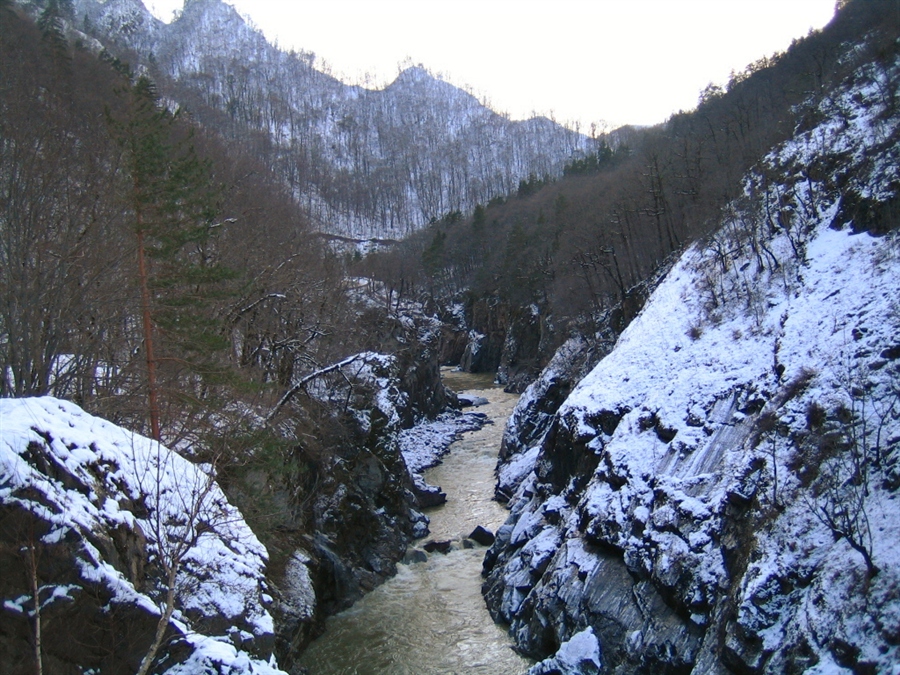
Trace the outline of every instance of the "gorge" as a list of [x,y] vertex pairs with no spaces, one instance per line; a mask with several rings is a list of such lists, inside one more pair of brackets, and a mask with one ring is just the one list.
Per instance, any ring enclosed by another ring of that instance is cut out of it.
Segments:
[[[488,417],[484,426],[455,442],[442,463],[423,474],[428,483],[441,486],[447,495],[447,504],[424,511],[431,519],[429,536],[407,552],[408,563],[399,567],[398,574],[343,613],[329,619],[324,635],[313,643],[300,662],[312,673],[374,673],[471,672],[485,675],[522,672],[528,668],[528,661],[516,655],[504,630],[494,624],[486,610],[480,591],[484,547],[467,538],[479,525],[493,532],[505,521],[506,511],[492,499],[496,453],[507,417],[517,398],[492,385],[489,377],[450,372],[444,376],[448,387],[487,399],[477,410]],[[429,542],[451,542],[450,552],[425,553]]]
[[[0,3],[0,657],[11,673],[201,673],[454,672],[554,674],[627,673],[892,673],[900,659],[900,286],[900,7],[895,0],[842,0],[831,24],[703,92],[696,108],[649,129],[624,128],[591,140],[543,119],[514,124],[416,67],[381,92],[361,92],[319,72],[302,55],[279,52],[219,0],[191,1],[178,21],[161,26],[137,0],[6,2]],[[497,534],[489,549],[467,540],[478,524]]]

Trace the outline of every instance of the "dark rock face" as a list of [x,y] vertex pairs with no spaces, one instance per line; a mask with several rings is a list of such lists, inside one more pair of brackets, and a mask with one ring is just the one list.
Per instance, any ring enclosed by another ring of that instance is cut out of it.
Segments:
[[[698,652],[703,633],[699,627],[688,627],[650,582],[636,580],[615,552],[591,551],[596,557],[581,557],[585,550],[578,541],[564,544],[546,570],[546,579],[554,578],[552,590],[539,578],[519,579],[516,594],[500,593],[500,588],[489,579],[485,586],[489,607],[502,609],[494,618],[505,622],[512,618],[512,627],[518,646],[526,653],[538,658],[554,653],[577,627],[591,626],[603,648],[604,662],[612,673],[617,664],[628,664],[620,672],[689,672]],[[516,615],[529,617],[528,621],[504,616],[503,608],[511,609],[523,593],[529,594],[516,611]],[[547,623],[546,618],[552,616],[554,621]]]
[[[456,362],[464,372],[496,372],[498,381],[508,393],[523,393],[542,373],[553,357],[558,360],[557,368],[562,378],[558,385],[560,392],[554,393],[545,382],[543,392],[551,406],[559,404],[566,396],[562,391],[573,386],[613,345],[617,337],[640,311],[650,293],[674,260],[665,260],[655,275],[629,289],[621,302],[601,316],[564,326],[556,325],[545,309],[534,303],[524,307],[506,304],[495,297],[471,299],[464,305],[458,304],[456,314],[444,312],[453,325],[451,344],[465,344],[461,350],[457,348],[458,360],[443,361],[451,365]],[[580,344],[560,348],[566,334],[578,336],[571,338]],[[564,364],[560,359],[571,361]]]
[[[577,383],[599,360],[605,352],[602,347],[593,346],[581,338],[572,338],[561,346],[539,378],[528,387],[520,399],[505,428],[499,455],[498,468],[497,499],[503,501],[509,500],[524,477],[533,468],[534,458],[526,459],[525,455],[531,450],[532,456],[552,432],[556,411]],[[524,461],[514,461],[515,456]]]
[[456,326],[452,324],[445,324],[441,331],[443,336],[440,357],[440,365],[455,366],[461,363],[468,344],[468,334],[464,325]]
[[474,330],[470,330],[467,335],[467,342],[459,363],[460,371],[473,373],[480,372],[490,372],[493,368],[493,360],[491,357],[490,345],[487,341],[487,336]]
[[[346,380],[334,380],[335,400],[348,411],[335,435],[339,442],[331,454],[315,453],[294,489],[296,496],[284,527],[296,530],[285,537],[303,559],[302,568],[289,566],[273,575],[275,586],[288,589],[297,575],[308,575],[307,594],[313,602],[284,601],[276,617],[278,658],[281,665],[290,669],[307,644],[321,632],[325,618],[347,607],[395,573],[411,541],[427,534],[427,519],[419,509],[444,503],[446,496],[439,488],[411,478],[398,442],[399,431],[457,404],[455,395],[444,388],[440,377],[441,335],[439,323],[417,316],[410,327],[392,323],[383,325],[381,339],[395,345],[398,356],[364,353],[349,390],[343,394]],[[310,610],[296,611],[297,604]]]
[[525,389],[539,374],[547,353],[552,331],[545,316],[542,315],[537,305],[531,305],[522,312],[514,315],[506,332],[496,378],[508,393],[522,393]]
[[[301,535],[296,538],[310,578],[310,593],[315,600],[314,611],[299,615],[290,611],[276,615],[279,661],[288,668],[310,641],[320,633],[325,618],[347,607],[395,573],[397,563],[402,559],[408,544],[416,535],[416,527],[420,516],[413,486],[395,439],[375,434],[371,440],[347,449],[342,456],[329,463],[328,470],[319,472],[304,520],[303,530],[314,532],[313,536]],[[291,572],[287,569],[276,586],[290,585]]]
[[516,309],[494,298],[485,298],[470,302],[465,313],[465,330],[457,330],[458,339],[465,339],[465,346],[459,358],[459,368],[465,372],[496,372],[498,382],[503,385],[507,392],[520,393],[536,378],[553,347],[554,333],[552,327],[536,305],[532,305],[523,309]]
[[507,332],[511,321],[509,306],[494,296],[469,302],[465,309],[465,323],[468,328],[465,349],[459,363],[460,369],[465,372],[495,372],[499,365]]
[[[31,588],[33,573],[42,587],[70,589],[65,599],[51,603],[42,598],[47,605],[41,612],[44,672],[59,673],[70,671],[78,666],[102,668],[103,672],[130,674],[136,671],[153,638],[158,618],[145,608],[135,604],[115,601],[115,590],[100,582],[83,579],[74,561],[83,555],[81,542],[75,539],[48,546],[39,541],[49,533],[48,523],[20,505],[4,504],[0,509],[0,569],[0,598],[17,598]],[[34,673],[33,617],[5,608],[0,619],[0,663],[4,663],[4,673]],[[136,548],[122,553],[128,557],[137,556],[146,561],[146,551]],[[104,541],[110,550],[115,550],[111,537],[97,536],[94,541]],[[114,559],[114,565],[121,574],[130,574],[130,569]],[[33,605],[30,598],[23,607],[33,615]],[[32,561],[30,548],[37,543],[39,547]],[[115,643],[123,646],[118,650],[109,649]],[[112,611],[104,611],[108,605]]]
[[442,385],[440,373],[443,336],[440,323],[422,318],[428,325],[405,331],[398,341],[405,349],[399,350],[397,366],[400,374],[399,389],[406,394],[406,405],[400,406],[403,426],[410,426],[423,417],[432,417],[450,407],[459,408],[455,394]]

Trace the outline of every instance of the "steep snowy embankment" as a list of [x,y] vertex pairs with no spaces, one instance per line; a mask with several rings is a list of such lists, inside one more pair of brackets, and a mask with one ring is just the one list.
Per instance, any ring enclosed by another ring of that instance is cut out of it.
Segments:
[[[675,669],[681,672],[898,672],[900,623],[900,508],[900,242],[896,228],[900,115],[896,109],[899,64],[862,66],[843,86],[816,104],[812,124],[773,152],[746,182],[745,197],[727,208],[720,231],[685,254],[620,339],[614,351],[576,386],[543,436],[512,453],[498,469],[513,510],[486,562],[486,597],[495,617],[508,623],[520,647],[540,658],[590,627],[599,640],[604,672]],[[514,414],[510,437],[527,438],[523,416]]]
[[[71,403],[51,398],[0,400],[0,541],[2,613],[0,617],[0,663],[9,664],[28,662],[38,653],[51,670],[67,665],[93,672],[134,673],[151,644],[171,581],[176,608],[168,625],[156,672],[179,673],[249,672],[269,675],[280,672],[271,657],[274,633],[264,572],[268,554],[212,478],[211,468],[195,466],[160,444],[92,416]],[[44,636],[40,647],[34,648],[32,629]]]

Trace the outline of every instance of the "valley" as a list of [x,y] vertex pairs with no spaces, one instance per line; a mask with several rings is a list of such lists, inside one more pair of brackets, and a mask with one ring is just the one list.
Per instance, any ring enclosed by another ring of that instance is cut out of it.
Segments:
[[[416,65],[381,90],[350,86],[315,68],[311,54],[282,51],[221,0],[192,0],[169,25],[156,20],[139,0],[0,1],[0,660],[12,673],[201,673],[460,672],[582,675],[644,673],[895,673],[898,660],[900,563],[893,545],[900,535],[900,8],[895,0],[841,0],[830,24],[701,92],[697,106],[651,128],[625,127],[589,137],[544,118],[515,122]],[[478,524],[496,536],[489,546],[468,540]]]

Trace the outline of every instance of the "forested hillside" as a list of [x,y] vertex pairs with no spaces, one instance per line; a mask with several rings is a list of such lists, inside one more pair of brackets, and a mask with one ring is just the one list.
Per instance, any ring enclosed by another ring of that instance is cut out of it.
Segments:
[[542,117],[518,123],[489,109],[473,96],[432,76],[421,66],[409,66],[385,89],[349,86],[316,69],[314,54],[280,51],[222,0],[195,0],[169,25],[159,22],[136,0],[77,0],[70,15],[72,26],[96,37],[121,58],[146,66],[163,91],[193,111],[199,120],[233,142],[253,143],[253,153],[286,182],[293,196],[304,205],[316,230],[360,238],[401,238],[451,211],[466,211],[514,188],[522,177],[559,175],[565,162],[574,154],[589,151],[591,139]]
[[594,336],[605,346],[636,312],[646,294],[645,283],[689,243],[712,233],[724,209],[739,208],[743,196],[742,177],[774,144],[787,138],[796,125],[812,125],[819,114],[813,102],[847,74],[855,61],[846,56],[846,44],[884,23],[885,33],[877,32],[870,48],[875,54],[894,51],[890,28],[898,20],[889,3],[863,2],[851,5],[823,30],[796,42],[783,53],[764,56],[737,74],[723,87],[711,85],[700,95],[697,109],[672,116],[665,124],[649,129],[622,128],[602,138],[595,154],[570,161],[561,180],[525,180],[506,196],[477,207],[472,214],[452,214],[405,241],[402,246],[371,260],[369,270],[400,295],[424,293],[444,304],[459,303],[464,307],[467,327],[477,332],[481,356],[472,362],[477,370],[501,370],[501,381],[519,391],[533,378],[559,345],[572,334]]
[[[422,314],[400,319],[366,297],[365,287],[348,277],[343,261],[309,228],[309,220],[280,177],[250,152],[253,142],[231,144],[161,94],[154,81],[70,31],[60,5],[50,2],[34,16],[6,2],[0,12],[0,397],[57,397],[158,442],[206,468],[268,551],[267,575],[277,604],[264,600],[276,622],[252,649],[259,656],[275,651],[286,665],[320,628],[324,619],[391,575],[410,540],[427,532],[427,519],[419,513],[419,492],[401,456],[398,431],[454,402],[438,380],[438,323]],[[99,451],[96,461],[79,454],[89,469],[75,467],[52,422],[33,421],[38,440],[24,440],[4,418],[27,416],[29,408],[11,408],[4,413],[0,529],[4,544],[4,598],[13,600],[34,581],[46,589],[83,584],[41,615],[22,608],[0,620],[0,660],[33,672],[31,631],[42,625],[47,643],[67,644],[65,616],[78,615],[90,627],[96,618],[92,597],[114,590],[118,573],[149,596],[133,595],[137,623],[110,624],[127,657],[108,672],[135,672],[153,637],[145,596],[162,608],[186,610],[189,594],[166,600],[173,568],[144,545],[118,550],[111,539],[98,550],[74,544],[93,530],[86,521],[68,522],[64,508],[40,506],[48,500],[88,499],[101,512],[106,493],[120,489],[116,451]],[[150,478],[140,472],[131,477],[121,511],[97,537],[141,537],[142,495]],[[54,651],[56,663],[100,667],[108,646],[101,639],[83,652]],[[34,462],[35,481],[18,481],[20,461]],[[48,544],[44,554],[30,563],[23,551],[34,551],[36,538]],[[118,571],[97,581],[90,570],[107,565]],[[61,410],[59,402],[42,398],[41,409]],[[203,618],[215,631],[221,620],[210,613]],[[173,647],[164,658],[188,658]],[[116,521],[128,530],[114,536]]]

